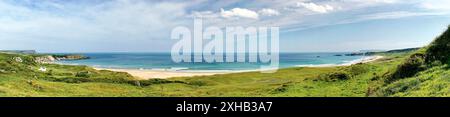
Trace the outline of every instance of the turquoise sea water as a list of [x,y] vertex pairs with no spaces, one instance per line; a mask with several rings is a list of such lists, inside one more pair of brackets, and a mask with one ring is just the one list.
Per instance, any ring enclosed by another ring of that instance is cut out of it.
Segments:
[[[259,69],[261,65],[266,65],[268,64],[256,63],[208,63],[204,62],[200,63],[176,63],[172,61],[170,53],[81,53],[84,55],[90,57],[90,59],[83,60],[63,61],[58,62],[64,64],[81,65],[85,65],[102,68],[109,68],[132,69],[142,69],[165,70],[252,70]],[[362,56],[334,56],[340,54],[347,54],[345,53],[280,53],[279,67],[282,68],[300,66],[316,65],[331,64],[342,64],[357,60],[362,58]]]

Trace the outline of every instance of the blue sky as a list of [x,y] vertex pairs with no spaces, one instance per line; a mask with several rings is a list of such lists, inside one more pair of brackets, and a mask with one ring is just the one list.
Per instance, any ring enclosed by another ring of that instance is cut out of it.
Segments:
[[169,39],[171,30],[177,26],[191,26],[194,18],[202,18],[205,26],[277,26],[281,27],[280,42],[280,50],[287,52],[326,52],[372,50],[383,50],[423,46],[429,43],[435,37],[445,30],[450,23],[450,0],[276,0],[272,1],[266,0],[250,0],[246,1],[230,0],[215,1],[197,0],[189,1],[175,0],[171,1],[155,0],[41,0],[1,0],[0,5],[0,49],[33,49],[43,52],[152,52],[169,51],[175,42]]

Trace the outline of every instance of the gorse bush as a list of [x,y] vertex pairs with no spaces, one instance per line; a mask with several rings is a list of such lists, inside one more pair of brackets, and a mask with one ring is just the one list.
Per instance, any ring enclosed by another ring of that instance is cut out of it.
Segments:
[[367,64],[360,63],[358,64],[352,65],[348,67],[345,68],[345,72],[346,71],[352,75],[353,76],[359,75],[362,74],[369,72],[372,68],[372,66]]
[[90,76],[90,72],[88,71],[80,71],[82,72],[77,72],[75,76],[78,77],[89,78]]
[[196,86],[204,86],[208,84],[202,81],[192,81],[188,83],[188,84]]
[[415,74],[426,69],[426,66],[424,60],[424,55],[420,53],[417,53],[412,55],[402,63],[403,64],[398,65],[396,70],[390,74],[385,74],[387,78],[386,81],[389,82],[391,82],[400,79],[414,76]]
[[[139,82],[141,86],[147,86],[155,84],[161,84],[174,83],[178,83],[187,84],[187,83],[180,81],[174,81],[162,79],[150,79],[146,80],[140,80]],[[132,84],[134,83],[130,82],[128,83]]]
[[331,82],[343,80],[347,80],[351,78],[352,76],[349,72],[340,70],[341,71],[330,72],[332,73],[323,74],[319,76],[319,79],[324,81]]

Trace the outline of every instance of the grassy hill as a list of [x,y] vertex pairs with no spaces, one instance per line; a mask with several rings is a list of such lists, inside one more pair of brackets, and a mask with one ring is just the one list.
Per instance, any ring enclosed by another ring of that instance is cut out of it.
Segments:
[[[254,72],[192,77],[184,77],[164,79],[138,80],[126,73],[98,70],[85,66],[76,66],[40,63],[36,61],[36,55],[22,54],[0,53],[0,96],[223,96],[298,96],[321,97],[334,96],[356,96],[360,97],[369,96],[450,96],[450,79],[449,60],[450,48],[449,29],[428,46],[417,50],[397,52],[377,53],[386,57],[374,62],[349,66],[318,68],[306,68],[302,67],[282,69],[272,74],[263,74],[259,72]],[[45,66],[46,70],[40,68]]]
[[400,64],[392,71],[388,72],[384,75],[384,83],[379,87],[379,91],[374,96],[450,96],[450,65],[450,26],[443,34],[438,37],[429,45],[417,51],[411,55]]

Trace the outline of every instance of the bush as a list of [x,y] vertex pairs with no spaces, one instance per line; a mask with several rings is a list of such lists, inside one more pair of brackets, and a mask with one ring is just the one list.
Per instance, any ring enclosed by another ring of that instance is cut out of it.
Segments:
[[50,81],[57,82],[73,83],[81,83],[88,82],[92,82],[92,80],[88,78],[71,77],[60,78],[56,78],[52,76],[48,76],[50,77],[44,77],[43,79]]
[[282,93],[287,91],[289,86],[290,85],[284,84],[282,84],[282,85],[274,89],[273,93]]
[[348,72],[344,71],[337,71],[335,72],[334,72],[326,74],[320,76],[320,79],[325,81],[332,82],[342,80],[347,80],[351,78],[351,76]]
[[80,71],[82,72],[77,72],[75,76],[78,77],[89,78],[90,76],[90,72],[88,71]]
[[[174,81],[162,79],[151,79],[147,80],[140,80],[139,82],[141,86],[147,86],[155,84],[160,84],[175,83],[183,83],[183,84],[186,82],[178,81]],[[128,82],[131,84],[136,84],[136,83],[132,81],[133,82]]]
[[346,68],[345,71],[349,72],[352,76],[354,76],[366,73],[370,71],[372,66],[371,66],[367,64],[354,64],[356,65],[352,65]]
[[420,53],[416,53],[416,54],[411,55],[404,63],[400,64],[394,72],[390,74],[388,73],[386,77],[387,77],[386,81],[389,82],[395,81],[396,80],[414,76],[417,73],[426,69],[426,66],[424,60],[424,55]]
[[187,84],[192,85],[199,86],[203,86],[207,85],[205,82],[201,81],[192,81]]

